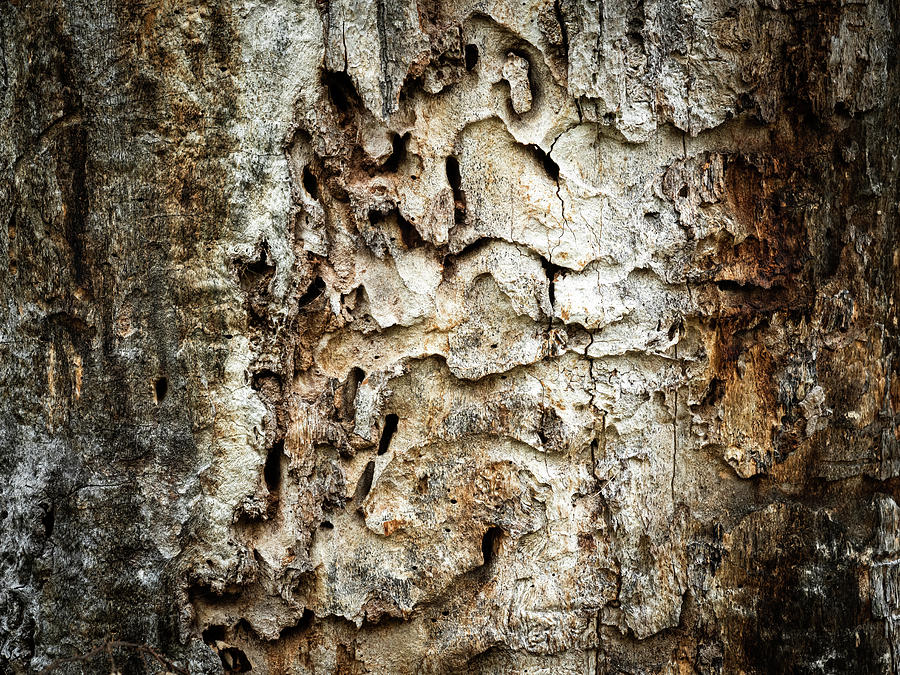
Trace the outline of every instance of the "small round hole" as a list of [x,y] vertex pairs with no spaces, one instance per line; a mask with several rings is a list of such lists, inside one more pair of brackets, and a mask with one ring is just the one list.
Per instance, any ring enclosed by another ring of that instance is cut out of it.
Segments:
[[466,70],[471,71],[474,69],[477,64],[479,57],[479,52],[477,46],[473,44],[467,44],[464,51],[465,55],[465,64]]
[[317,179],[308,166],[305,166],[302,174],[302,181],[304,188],[311,198],[318,201],[319,195],[318,181]]

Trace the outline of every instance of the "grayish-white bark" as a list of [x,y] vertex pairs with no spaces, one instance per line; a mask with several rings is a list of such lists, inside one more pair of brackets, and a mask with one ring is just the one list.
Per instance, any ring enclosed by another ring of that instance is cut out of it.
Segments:
[[287,673],[635,673],[900,672],[900,483],[898,346],[900,9],[894,0],[528,0],[147,1],[23,0],[0,7],[0,472],[0,669],[21,672],[157,671]]

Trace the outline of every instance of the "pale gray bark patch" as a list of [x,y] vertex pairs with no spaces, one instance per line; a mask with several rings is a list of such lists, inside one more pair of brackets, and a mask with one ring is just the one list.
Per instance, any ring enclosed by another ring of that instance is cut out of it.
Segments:
[[0,669],[5,672],[414,673],[898,672],[898,308],[898,11],[893,3],[537,0],[522,6],[499,2],[230,2],[138,4],[68,1],[7,3],[0,12],[0,473]]

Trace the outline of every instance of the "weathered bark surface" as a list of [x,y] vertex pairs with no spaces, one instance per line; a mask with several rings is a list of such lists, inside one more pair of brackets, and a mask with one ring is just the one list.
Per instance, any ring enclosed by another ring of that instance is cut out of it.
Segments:
[[900,672],[900,355],[898,351],[900,8],[895,0],[572,0],[336,1],[21,0],[0,6],[0,472],[0,671],[158,671],[286,673],[539,672],[566,673]]

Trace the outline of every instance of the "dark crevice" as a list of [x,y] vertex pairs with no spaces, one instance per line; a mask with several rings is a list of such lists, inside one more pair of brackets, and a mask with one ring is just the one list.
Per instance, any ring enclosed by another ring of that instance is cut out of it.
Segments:
[[239,264],[238,274],[241,287],[245,292],[253,291],[262,292],[268,284],[269,281],[274,274],[275,267],[268,262],[268,245],[266,241],[262,241],[260,255],[257,260],[247,263]]
[[409,133],[402,136],[395,134],[392,145],[392,152],[388,159],[384,165],[384,169],[389,172],[396,172],[407,156],[407,143],[410,137]]
[[626,23],[626,38],[633,44],[637,46],[643,46],[644,42],[643,32],[645,27],[645,12],[643,0],[640,0],[629,7],[626,13],[627,22]]
[[466,200],[465,195],[461,188],[461,175],[459,161],[454,156],[448,156],[446,160],[446,173],[448,181],[453,193],[454,203],[454,220],[457,224],[465,221],[466,209]]
[[566,23],[559,0],[554,0],[554,13],[557,21],[560,27],[560,30],[562,42],[563,56],[568,60],[569,47],[568,30]]
[[475,253],[488,246],[492,242],[496,240],[491,237],[481,237],[466,245],[457,252],[447,257],[458,260],[470,255],[474,255]]
[[[369,225],[373,228],[381,228],[384,233],[384,224],[389,222],[392,216],[399,231],[401,241],[404,247],[408,250],[419,248],[426,243],[416,227],[400,214],[399,209],[395,208],[387,213],[383,213],[377,210],[368,210],[368,217]],[[390,240],[395,241],[397,237],[391,236]]]
[[503,529],[492,525],[483,535],[481,547],[483,560],[482,567],[489,567],[493,562],[499,549],[501,538],[503,534]]
[[355,366],[351,370],[345,383],[342,395],[342,406],[345,417],[349,419],[353,418],[355,414],[355,401],[359,386],[366,376],[366,372]]
[[55,525],[55,507],[51,504],[47,504],[43,506],[44,512],[42,516],[42,524],[47,538],[51,537],[53,533]]
[[379,456],[385,454],[389,448],[392,439],[397,430],[399,419],[396,414],[391,413],[387,415],[379,444],[378,452]]
[[773,284],[769,286],[765,286],[751,282],[752,281],[743,282],[735,280],[723,279],[714,282],[717,288],[722,291],[734,293],[769,295],[773,295],[786,290],[784,286],[780,284]]
[[313,610],[305,608],[301,617],[295,625],[286,627],[281,630],[279,634],[279,640],[283,640],[306,632],[311,626],[315,618]]
[[534,158],[540,163],[546,173],[553,182],[558,182],[560,171],[558,164],[551,158],[549,154],[545,152],[538,146],[534,144],[530,144],[524,147],[529,149]]
[[298,301],[298,307],[302,308],[310,304],[320,296],[321,296],[325,288],[325,283],[322,278],[317,276],[306,290],[301,296]]
[[308,166],[305,166],[302,175],[302,183],[305,190],[313,200],[318,200],[319,196],[318,180],[317,179]]
[[[259,637],[259,633],[255,630],[246,618],[241,618],[233,625],[233,631],[236,633],[242,633],[256,637]],[[255,558],[259,561],[258,552],[255,552]]]
[[202,637],[205,643],[211,646],[214,646],[215,642],[225,640],[225,626],[221,625],[212,625],[203,630]]
[[448,156],[446,160],[446,174],[450,185],[454,192],[455,193],[461,189],[461,176],[459,162],[454,156]]
[[740,283],[736,281],[730,280],[719,280],[715,282],[715,284],[719,290],[733,292],[739,292],[744,290],[744,286]]
[[677,318],[669,327],[667,332],[668,340],[673,340],[677,333],[678,335],[683,334],[684,323],[682,318]]
[[556,278],[558,274],[563,268],[550,262],[542,257],[541,263],[548,280],[548,294],[551,307],[555,304],[555,288]]
[[477,65],[479,58],[479,51],[477,46],[473,44],[467,44],[464,51],[465,55],[465,67],[467,71],[472,71]]
[[264,466],[264,478],[267,489],[271,493],[275,493],[279,492],[282,477],[281,472],[281,460],[284,448],[284,441],[280,440],[274,444],[268,452]]
[[259,259],[246,265],[245,270],[253,275],[263,276],[274,270],[274,267],[268,264],[267,260],[268,254],[267,244],[264,241],[261,254]]
[[458,261],[467,256],[473,255],[490,244],[494,239],[490,237],[481,237],[466,245],[456,253],[449,253],[444,256],[443,262],[442,279],[449,279],[456,273]]
[[713,377],[710,381],[706,391],[701,402],[702,405],[716,405],[721,401],[725,393],[725,383],[720,377]]
[[372,485],[374,476],[375,462],[373,460],[368,462],[359,479],[354,494],[353,500],[359,507],[370,492]]
[[323,77],[323,82],[328,92],[331,101],[340,114],[345,122],[355,109],[359,108],[360,100],[358,94],[350,76],[345,72],[335,72],[327,71]]
[[424,245],[425,241],[421,236],[416,227],[409,222],[397,211],[396,216],[397,225],[401,235],[402,241],[407,250],[411,250]]
[[240,649],[236,647],[229,647],[220,651],[219,654],[225,674],[250,672],[252,669],[252,665],[244,652]]
[[156,403],[161,403],[166,397],[168,390],[168,381],[166,377],[159,377],[154,382],[154,394]]
[[303,631],[310,627],[315,616],[314,611],[306,607],[303,612],[302,616],[298,623],[294,627],[293,629]]

